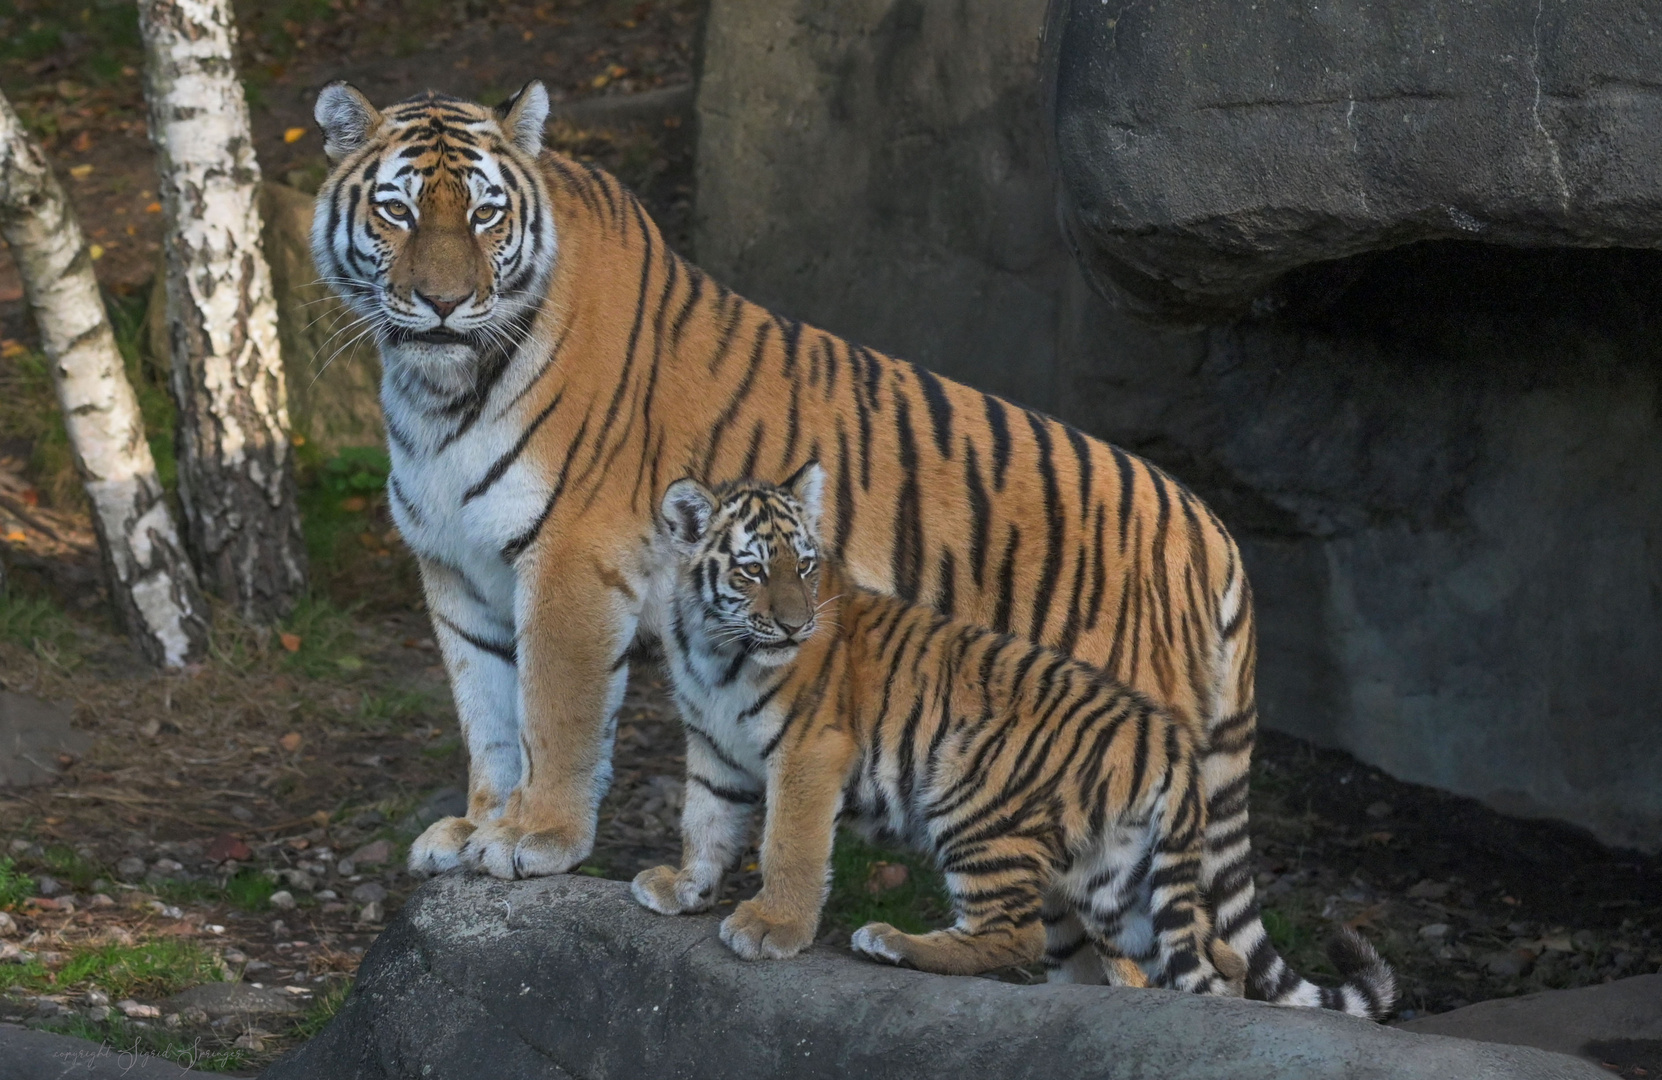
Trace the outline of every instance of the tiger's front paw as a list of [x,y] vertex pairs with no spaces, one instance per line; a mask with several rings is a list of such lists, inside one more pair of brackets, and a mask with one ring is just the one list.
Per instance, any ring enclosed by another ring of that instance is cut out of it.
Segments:
[[466,818],[446,817],[433,823],[416,839],[409,850],[407,864],[409,872],[416,876],[428,876],[455,869],[463,865],[462,852],[469,838],[475,832],[476,826]]
[[562,829],[525,830],[505,817],[481,826],[468,837],[460,855],[461,862],[500,878],[507,879],[554,875],[567,872],[587,857],[593,846],[592,837],[579,838]]
[[695,879],[694,874],[668,866],[659,866],[640,872],[632,882],[631,891],[635,899],[643,906],[657,913],[671,915],[705,911],[712,905],[716,889]]
[[773,911],[763,902],[753,899],[739,904],[733,913],[720,926],[720,937],[733,951],[745,960],[780,959],[791,957],[811,943],[816,923],[812,918],[805,920],[796,915]]

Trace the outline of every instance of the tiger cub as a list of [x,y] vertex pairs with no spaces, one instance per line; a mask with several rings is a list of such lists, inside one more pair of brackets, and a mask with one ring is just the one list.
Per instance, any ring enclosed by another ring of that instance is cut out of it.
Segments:
[[[1124,949],[1148,959],[1155,982],[1189,992],[1239,995],[1244,962],[1220,940],[1211,952],[1211,927],[1196,887],[1206,814],[1193,731],[1144,698],[1062,654],[853,585],[823,548],[816,530],[824,473],[811,461],[781,487],[745,480],[710,491],[691,478],[673,483],[662,501],[662,529],[671,552],[662,582],[667,665],[688,735],[683,866],[647,869],[633,881],[633,895],[645,906],[665,915],[706,909],[748,840],[750,808],[766,799],[761,891],[722,922],[721,939],[746,959],[789,957],[812,941],[824,901],[834,827],[839,815],[871,834],[908,843],[938,860],[959,917],[952,927],[919,936],[876,922],[855,931],[852,946],[869,957],[940,973],[967,974],[1037,959],[1045,946],[1053,980],[1147,984]],[[1144,942],[1123,940],[1137,910],[1146,909]]]

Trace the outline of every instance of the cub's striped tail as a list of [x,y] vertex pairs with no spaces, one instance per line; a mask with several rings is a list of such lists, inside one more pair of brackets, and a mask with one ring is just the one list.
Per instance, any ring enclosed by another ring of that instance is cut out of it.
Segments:
[[1340,927],[1338,936],[1329,945],[1329,958],[1345,980],[1336,988],[1316,986],[1293,970],[1275,950],[1259,919],[1255,917],[1231,937],[1230,944],[1247,958],[1247,997],[1290,1006],[1327,1008],[1374,1020],[1383,1020],[1394,1006],[1398,992],[1395,973],[1365,938],[1347,927]]

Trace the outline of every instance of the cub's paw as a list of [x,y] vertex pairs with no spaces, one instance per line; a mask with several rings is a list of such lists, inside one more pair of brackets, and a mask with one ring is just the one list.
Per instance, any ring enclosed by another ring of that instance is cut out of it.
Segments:
[[712,906],[716,888],[702,885],[686,871],[667,866],[659,866],[641,872],[633,881],[631,887],[632,894],[640,904],[658,913],[669,915],[701,912]]
[[851,937],[851,946],[853,950],[872,959],[898,965],[907,962],[908,957],[901,947],[899,939],[907,937],[888,923],[874,922],[857,929]]
[[648,909],[660,914],[669,915],[682,914],[685,909],[680,905],[676,892],[677,869],[666,865],[661,865],[640,872],[632,881],[631,892],[636,901]]
[[742,958],[748,960],[781,959],[793,956],[812,941],[815,922],[794,916],[775,913],[758,900],[752,899],[739,904],[733,913],[724,920],[720,928],[720,939]]
[[455,869],[463,865],[462,850],[477,827],[466,818],[446,817],[433,823],[415,840],[409,851],[407,863],[409,872],[416,876],[428,876]]

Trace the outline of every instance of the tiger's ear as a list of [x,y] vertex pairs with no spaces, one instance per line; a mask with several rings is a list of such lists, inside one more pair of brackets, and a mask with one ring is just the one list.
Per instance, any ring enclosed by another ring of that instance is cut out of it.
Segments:
[[822,504],[824,480],[824,470],[817,461],[811,459],[798,469],[783,485],[803,507],[808,518],[809,527],[817,533]]
[[361,92],[342,79],[326,85],[319,94],[314,107],[314,117],[325,137],[325,152],[331,163],[337,163],[363,145],[381,121],[380,113]]
[[661,509],[662,520],[666,531],[678,548],[687,549],[695,547],[705,536],[715,509],[715,499],[712,493],[695,479],[684,478],[670,485],[663,498]]
[[502,127],[517,147],[532,157],[538,156],[542,148],[544,129],[550,110],[549,97],[543,84],[538,80],[531,80],[519,91],[495,108]]

